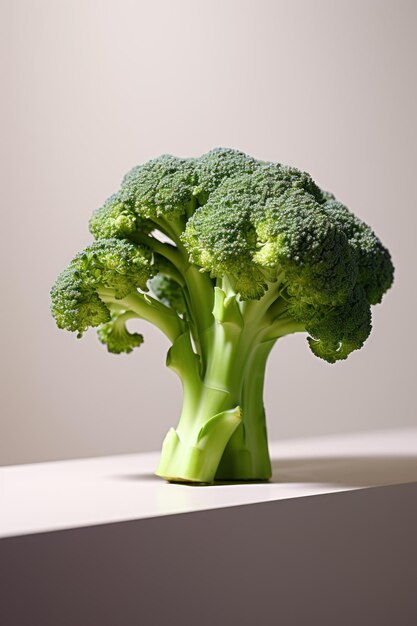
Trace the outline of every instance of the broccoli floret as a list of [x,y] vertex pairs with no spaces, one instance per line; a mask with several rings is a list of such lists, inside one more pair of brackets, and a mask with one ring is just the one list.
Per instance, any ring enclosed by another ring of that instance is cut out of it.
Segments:
[[130,236],[139,231],[147,233],[155,227],[145,219],[140,217],[131,206],[127,203],[122,202],[118,194],[114,194],[98,209],[93,214],[89,222],[90,231],[96,239],[121,238],[129,239]]
[[311,335],[308,339],[310,347],[314,354],[331,363],[347,358],[351,351],[361,348],[371,332],[371,314],[369,304],[364,289],[357,284],[344,303],[339,306],[315,309],[311,319],[305,321],[306,330]]
[[[368,320],[370,316],[370,305],[378,302],[392,281],[393,271],[389,255],[369,228],[352,215],[348,210],[321,191],[307,174],[281,165],[263,164],[251,174],[240,174],[224,180],[210,196],[206,204],[198,208],[188,222],[182,239],[193,262],[215,277],[227,276],[241,299],[261,299],[270,284],[280,277],[287,301],[287,311],[294,320],[305,325],[306,331],[316,333],[309,343],[313,353],[330,362],[346,358],[350,352],[362,346],[371,329],[370,322],[361,324],[361,332],[353,336],[350,330],[352,302],[359,298],[352,295],[357,285],[364,288],[364,297],[360,298],[363,315]],[[328,336],[330,326],[333,330],[331,343]],[[330,323],[335,317],[337,311],[337,324]],[[322,341],[327,349],[318,348]]]
[[143,335],[136,333],[130,333],[126,327],[126,322],[134,316],[129,312],[117,313],[113,312],[109,321],[99,327],[97,332],[99,340],[107,346],[108,351],[115,354],[126,353],[130,353],[135,347],[139,347],[143,342]]
[[323,207],[329,218],[346,236],[357,261],[359,271],[358,282],[365,290],[369,303],[373,305],[380,303],[384,294],[390,287],[393,281],[394,270],[389,251],[382,244],[370,227],[360,220],[330,194],[324,192],[325,200]]
[[97,241],[78,255],[58,278],[52,290],[52,311],[59,327],[83,334],[90,326],[99,326],[98,335],[112,353],[128,353],[143,342],[143,336],[126,330],[126,321],[135,317],[155,324],[171,341],[166,364],[180,376],[185,397],[178,427],[170,430],[164,442],[157,474],[171,480],[205,483],[218,479],[267,479],[271,474],[262,395],[266,363],[271,349],[281,337],[298,332],[305,333],[312,353],[330,363],[346,359],[352,351],[361,349],[371,330],[371,305],[378,304],[393,282],[394,269],[389,253],[371,229],[328,192],[321,190],[308,174],[291,167],[257,160],[237,150],[218,148],[198,158],[185,159],[165,155],[132,169],[123,180],[120,189],[90,218],[90,229]]
[[170,155],[164,155],[145,164],[133,168],[124,178],[120,192],[120,196],[122,201],[135,207],[138,214],[142,217],[151,219],[160,217],[171,219],[182,215],[193,208],[194,204],[193,188],[196,181],[194,159],[179,159]]
[[197,197],[200,205],[205,204],[210,194],[217,189],[224,180],[240,175],[248,173],[252,173],[260,166],[260,162],[242,152],[236,150],[224,148],[216,148],[195,161],[196,177],[196,184],[193,189],[193,195]]
[[110,320],[110,313],[108,308],[100,298],[95,290],[87,288],[76,269],[70,266],[61,273],[57,279],[51,291],[51,309],[54,317],[59,328],[77,332],[79,337],[90,327],[95,327]]
[[100,240],[92,244],[76,256],[58,278],[51,291],[52,311],[59,327],[72,331],[77,331],[80,336],[90,327],[95,327],[110,320],[110,311],[99,294],[111,294],[116,301],[139,289],[147,291],[147,281],[153,276],[153,268],[151,264],[152,254],[148,248],[136,246],[124,240],[111,238]]

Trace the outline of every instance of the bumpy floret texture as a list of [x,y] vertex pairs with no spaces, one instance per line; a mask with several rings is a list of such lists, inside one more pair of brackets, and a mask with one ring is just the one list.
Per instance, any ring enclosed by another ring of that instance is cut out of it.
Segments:
[[273,281],[279,279],[285,286],[282,296],[288,301],[287,310],[294,320],[302,323],[311,335],[309,342],[314,354],[330,362],[346,358],[350,352],[361,347],[371,331],[370,305],[378,303],[393,281],[393,268],[389,254],[370,228],[353,215],[330,195],[320,190],[308,174],[286,166],[258,162],[253,171],[224,178],[209,195],[205,204],[197,209],[188,223],[182,239],[189,252],[191,260],[216,277],[228,275],[243,300],[261,298]]
[[317,356],[331,363],[344,359],[354,350],[359,349],[368,337],[371,330],[371,314],[369,304],[364,289],[357,284],[344,302],[340,306],[313,308],[310,320],[307,313],[304,320],[307,332],[311,335],[308,339],[311,350]]
[[390,287],[393,281],[394,270],[389,252],[381,243],[370,227],[365,224],[352,213],[331,194],[323,192],[324,201],[323,208],[330,221],[340,230],[344,232],[354,253],[358,266],[358,283],[362,285],[370,304],[376,304],[380,303],[384,294]]
[[110,313],[109,309],[100,298],[100,289],[109,289],[116,299],[120,299],[139,288],[147,291],[147,282],[153,275],[150,251],[143,246],[137,246],[121,239],[111,238],[97,241],[76,256],[58,278],[51,291],[52,307],[52,312],[56,320],[58,327],[77,332],[81,336],[90,326],[95,327],[110,320]]
[[137,214],[131,204],[127,202],[123,202],[118,194],[114,194],[98,209],[93,214],[89,222],[90,231],[96,239],[104,239],[116,237],[127,238],[138,231],[146,233],[152,230],[152,225],[145,219]]
[[194,159],[180,159],[169,155],[165,155],[133,168],[124,178],[120,192],[122,202],[133,206],[143,218],[161,218],[172,219],[193,210],[194,204],[193,188],[196,180]]
[[[393,267],[389,253],[371,229],[330,194],[321,190],[309,175],[292,167],[260,161],[235,150],[219,148],[199,158],[183,159],[166,155],[134,168],[125,176],[120,189],[91,218],[90,229],[99,242],[119,240],[124,243],[142,241],[155,230],[162,230],[187,250],[190,261],[215,279],[226,277],[241,300],[259,300],[278,280],[281,296],[286,302],[286,315],[303,325],[310,335],[309,342],[313,353],[331,362],[345,358],[352,350],[360,348],[370,332],[370,305],[378,303],[393,281]],[[109,314],[92,285],[97,272],[98,280],[110,287],[113,266],[108,272],[98,260],[98,247],[93,254],[85,252],[61,275],[53,297],[58,324],[82,332],[86,326],[107,322]],[[119,296],[134,285],[143,290],[145,275],[159,274],[151,287],[159,300],[181,314],[186,309],[179,285],[158,265],[159,255],[143,256],[143,274],[132,277],[123,260],[115,287]],[[91,270],[85,270],[82,263],[92,263]],[[104,243],[101,251],[108,251],[108,244]],[[72,306],[60,304],[63,298]]]
[[261,162],[247,155],[242,152],[231,149],[217,148],[195,160],[196,184],[193,189],[193,195],[197,197],[200,206],[206,203],[211,193],[216,190],[223,181],[227,179],[246,174],[251,174],[258,168]]
[[109,321],[101,325],[97,332],[100,341],[107,346],[108,351],[115,354],[126,353],[130,353],[135,347],[139,347],[143,342],[143,335],[136,333],[130,333],[126,326],[125,314],[121,313],[121,314],[113,312]]
[[357,267],[349,248],[346,236],[329,221],[320,206],[321,193],[309,176],[294,169],[277,165],[261,164],[254,173],[225,179],[210,196],[206,204],[197,210],[187,225],[183,239],[193,261],[215,276],[230,275],[237,290],[244,299],[260,298],[268,287],[268,282],[274,281],[280,272],[285,271],[289,282],[289,293],[299,296],[302,290],[304,295],[322,302],[332,303],[344,297],[354,283]]

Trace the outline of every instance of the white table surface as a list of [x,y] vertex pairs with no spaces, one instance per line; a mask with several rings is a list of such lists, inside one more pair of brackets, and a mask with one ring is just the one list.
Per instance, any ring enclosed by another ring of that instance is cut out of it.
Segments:
[[270,448],[274,471],[272,480],[268,483],[224,484],[209,486],[191,486],[167,483],[152,475],[160,453],[144,453],[2,467],[0,471],[0,537],[11,536],[161,516],[262,502],[279,500],[417,481],[417,429],[409,429],[272,442]]

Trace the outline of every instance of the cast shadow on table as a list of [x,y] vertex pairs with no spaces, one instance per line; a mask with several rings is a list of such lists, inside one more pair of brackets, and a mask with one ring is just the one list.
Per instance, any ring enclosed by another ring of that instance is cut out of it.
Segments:
[[[278,459],[272,459],[273,475],[271,481],[263,481],[263,485],[278,483],[285,484],[303,483],[330,484],[341,486],[361,487],[383,485],[417,481],[417,456],[400,456],[389,455],[385,456],[357,456]],[[121,480],[164,482],[163,480],[151,473],[116,476]],[[232,484],[256,484],[256,481],[218,481],[213,486],[220,486]],[[196,486],[177,483],[185,486]]]
[[273,477],[271,482],[280,483],[330,483],[339,485],[360,487],[382,485],[417,481],[417,456],[407,456],[383,455],[361,456],[303,458],[285,459],[272,459]]

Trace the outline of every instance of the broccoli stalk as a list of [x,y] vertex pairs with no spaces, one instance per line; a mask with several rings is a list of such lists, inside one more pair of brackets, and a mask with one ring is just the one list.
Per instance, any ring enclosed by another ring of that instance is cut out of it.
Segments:
[[253,308],[249,313],[242,312],[237,294],[217,286],[208,295],[197,303],[197,315],[201,306],[213,311],[210,324],[203,332],[202,342],[205,346],[206,355],[203,368],[196,358],[188,335],[183,335],[175,342],[168,355],[168,364],[179,376],[182,382],[184,395],[183,409],[177,429],[171,429],[164,441],[160,463],[156,472],[161,476],[197,482],[212,482],[214,478],[228,480],[237,479],[241,480],[266,479],[271,476],[263,401],[263,388],[266,364],[269,353],[280,334],[288,334],[301,328],[295,321],[290,327],[288,321],[276,322],[272,339],[267,315],[262,315],[262,300],[258,305],[260,318],[255,317]]
[[99,340],[113,353],[129,353],[143,342],[142,334],[130,333],[125,324],[134,317],[155,324],[171,342],[166,364],[179,376],[183,390],[183,405],[178,425],[167,432],[156,474],[169,480],[203,484],[219,480],[267,480],[271,475],[263,398],[265,371],[269,354],[279,338],[298,332],[306,333],[312,353],[330,363],[345,359],[352,351],[361,348],[371,329],[370,305],[378,303],[393,281],[393,268],[389,254],[371,229],[328,193],[319,189],[308,174],[282,165],[257,161],[238,151],[219,148],[197,159],[179,159],[166,155],[135,168],[124,178],[121,188],[91,218],[90,229],[97,241],[77,255],[57,280],[52,290],[52,311],[59,327],[82,334],[90,327],[98,327]]

